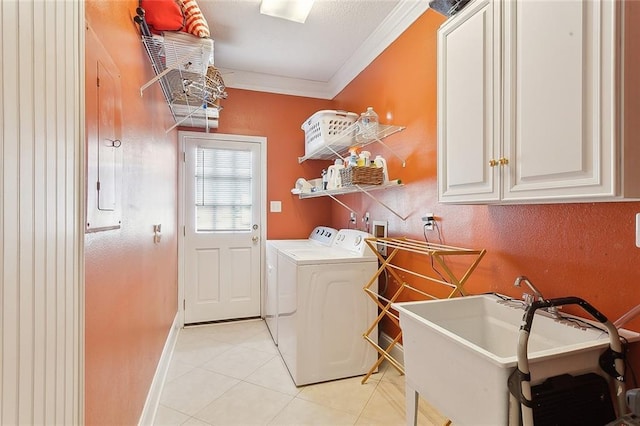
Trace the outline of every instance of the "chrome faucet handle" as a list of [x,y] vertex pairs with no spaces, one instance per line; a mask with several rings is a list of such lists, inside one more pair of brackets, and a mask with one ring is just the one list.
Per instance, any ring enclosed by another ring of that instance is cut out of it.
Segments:
[[524,292],[522,296],[522,298],[526,306],[530,306],[534,301],[534,296],[531,294]]
[[[533,295],[525,292],[523,294],[523,299],[526,307],[530,306],[536,298],[540,301],[547,301],[542,294],[533,284],[526,276],[520,276],[515,279],[514,286],[517,287],[521,287],[521,283],[524,282],[534,294]],[[543,309],[550,314],[556,319],[563,318],[558,311],[558,307],[554,306],[550,306]]]
[[561,306],[557,307],[555,306],[551,306],[545,309],[550,314],[555,318],[558,319],[562,318],[562,317],[559,312],[559,308],[560,309],[563,307]]
[[542,294],[533,284],[526,276],[520,276],[515,279],[513,286],[517,287],[521,287],[521,283],[524,281],[525,283],[534,294],[534,296],[538,298],[538,300],[542,301],[546,300]]

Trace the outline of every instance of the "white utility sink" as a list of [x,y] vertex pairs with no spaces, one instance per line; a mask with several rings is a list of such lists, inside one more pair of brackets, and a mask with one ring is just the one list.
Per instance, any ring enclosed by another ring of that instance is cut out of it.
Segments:
[[[519,329],[525,311],[513,302],[506,304],[496,295],[480,295],[450,299],[397,303],[392,306],[398,310],[403,336],[408,424],[414,424],[415,401],[419,394],[457,425],[506,425],[508,421],[508,409],[509,393],[506,380],[518,363],[516,355]],[[609,345],[609,338],[606,332],[591,328],[581,329],[536,313],[529,338],[528,354],[532,386],[547,378],[565,373],[580,374],[591,371],[599,372],[598,357]],[[632,342],[640,339],[639,333],[621,330],[620,335]]]

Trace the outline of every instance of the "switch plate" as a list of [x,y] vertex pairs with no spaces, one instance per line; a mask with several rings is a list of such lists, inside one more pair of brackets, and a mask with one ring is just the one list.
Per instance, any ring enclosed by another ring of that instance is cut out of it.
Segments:
[[282,208],[281,201],[271,201],[270,204],[270,212],[274,213],[278,213],[282,211]]
[[637,213],[636,216],[636,247],[640,248],[640,213]]

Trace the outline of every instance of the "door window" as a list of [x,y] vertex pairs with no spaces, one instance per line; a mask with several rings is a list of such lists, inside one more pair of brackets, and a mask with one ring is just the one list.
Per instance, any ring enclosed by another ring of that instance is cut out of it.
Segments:
[[204,147],[198,147],[196,151],[195,200],[196,232],[251,232],[252,217],[253,159],[251,151]]

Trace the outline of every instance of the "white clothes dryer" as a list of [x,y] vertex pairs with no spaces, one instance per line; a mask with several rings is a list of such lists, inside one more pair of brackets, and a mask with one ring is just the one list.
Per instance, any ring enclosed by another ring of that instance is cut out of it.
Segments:
[[[278,348],[292,378],[297,386],[366,374],[377,358],[377,352],[362,336],[374,321],[377,315],[377,305],[363,292],[363,287],[371,280],[378,268],[377,258],[363,239],[372,235],[356,230],[340,230],[330,247],[300,248],[286,249],[278,253]],[[370,336],[378,336],[376,329]]]
[[278,251],[290,248],[325,247],[330,246],[336,236],[338,231],[333,228],[325,226],[316,226],[312,231],[307,239],[298,239],[266,240],[266,277],[265,292],[263,301],[265,322],[275,344],[278,345],[278,320],[277,322],[278,310],[277,269]]

